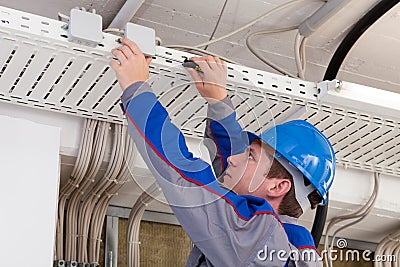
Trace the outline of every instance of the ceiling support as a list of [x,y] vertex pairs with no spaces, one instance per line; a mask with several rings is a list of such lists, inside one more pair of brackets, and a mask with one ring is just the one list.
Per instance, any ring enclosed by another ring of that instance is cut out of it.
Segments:
[[108,28],[112,28],[123,29],[128,22],[132,19],[135,14],[144,2],[144,0],[127,0],[126,2],[117,14],[113,20],[108,27]]

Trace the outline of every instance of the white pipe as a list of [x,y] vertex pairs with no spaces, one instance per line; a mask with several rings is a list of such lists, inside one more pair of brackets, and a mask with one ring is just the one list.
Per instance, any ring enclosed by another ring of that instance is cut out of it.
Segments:
[[[388,251],[388,248],[390,248],[393,241],[394,240],[396,240],[400,238],[400,231],[397,231],[397,232],[387,235],[378,245],[378,246],[375,251],[375,256],[379,255],[380,256],[387,254],[386,255],[387,255],[391,253],[394,254],[393,251]],[[380,267],[385,266],[384,263],[384,262],[379,261],[375,261],[374,263],[374,267]],[[389,253],[386,254],[386,251],[387,252]],[[395,260],[398,261],[398,259]]]
[[393,262],[393,267],[400,267],[400,245],[399,243],[393,255],[396,257],[394,263]]
[[128,22],[132,19],[135,14],[144,2],[144,0],[127,0],[108,27],[108,28],[112,28],[123,29]]
[[307,37],[308,37],[314,32],[322,25],[326,22],[338,12],[346,5],[352,0],[329,0],[328,2],[319,9],[299,26],[299,31],[302,36]]

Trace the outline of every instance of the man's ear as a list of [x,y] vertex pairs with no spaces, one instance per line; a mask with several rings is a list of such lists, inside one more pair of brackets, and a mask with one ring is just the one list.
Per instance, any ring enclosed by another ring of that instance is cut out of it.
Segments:
[[288,193],[292,185],[289,179],[275,178],[266,178],[269,180],[267,184],[267,195],[271,197],[280,197],[286,195],[287,191]]

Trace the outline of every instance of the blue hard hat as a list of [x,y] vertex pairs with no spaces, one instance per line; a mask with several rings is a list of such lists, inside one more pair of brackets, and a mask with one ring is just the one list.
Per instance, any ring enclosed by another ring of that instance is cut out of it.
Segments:
[[255,139],[259,139],[274,149],[278,155],[282,156],[301,172],[310,182],[315,188],[323,199],[323,204],[325,204],[327,199],[327,192],[332,184],[335,172],[336,161],[333,148],[328,139],[313,125],[303,120],[293,120],[270,128],[260,135],[256,135],[250,132],[246,132],[250,144]]

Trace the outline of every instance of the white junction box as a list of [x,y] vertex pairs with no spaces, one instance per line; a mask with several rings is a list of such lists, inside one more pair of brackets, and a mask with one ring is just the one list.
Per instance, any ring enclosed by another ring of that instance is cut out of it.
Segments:
[[72,9],[70,13],[70,19],[68,29],[68,40],[79,44],[86,45],[91,47],[95,47],[102,42],[103,38],[102,27],[102,18],[100,15],[76,9]]
[[127,23],[125,29],[125,37],[126,37],[134,41],[139,47],[143,53],[147,56],[154,56],[156,52],[155,45],[155,31],[154,29],[132,23]]

